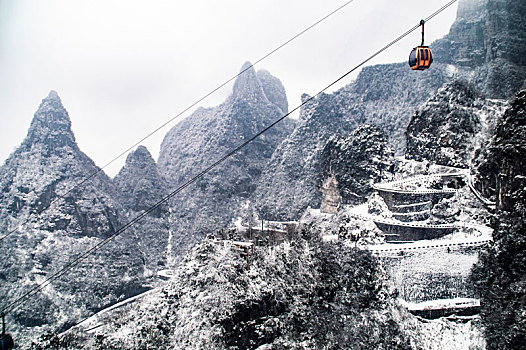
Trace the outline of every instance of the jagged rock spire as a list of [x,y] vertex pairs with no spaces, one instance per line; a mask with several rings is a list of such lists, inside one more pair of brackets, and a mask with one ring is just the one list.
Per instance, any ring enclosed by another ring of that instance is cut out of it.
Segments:
[[[90,158],[81,151],[75,141],[69,116],[56,92],[52,91],[42,101],[34,116],[25,139],[0,169],[0,187],[5,191],[0,202],[0,223],[2,218],[16,216],[23,218],[33,212],[44,210],[61,195],[65,204],[58,205],[50,212],[39,216],[39,228],[48,231],[64,230],[70,234],[90,236],[103,236],[114,231],[118,224],[120,206],[116,200],[116,191],[111,181],[95,164]],[[76,186],[89,176],[93,178],[82,186]]]
[[288,104],[285,89],[283,85],[279,79],[273,76],[267,70],[259,70],[257,73],[251,63],[247,61],[243,65],[240,71],[242,73],[237,78],[234,84],[233,91],[231,99],[236,100],[241,100],[250,104],[265,103],[270,103],[278,107],[284,115],[288,110]]
[[61,147],[68,145],[77,148],[74,135],[71,129],[71,121],[68,113],[64,107],[56,91],[51,90],[47,97],[43,99],[32,121],[26,138],[23,144],[32,144],[40,142],[52,148]]
[[320,209],[322,213],[337,214],[340,206],[342,202],[342,197],[339,191],[338,186],[338,182],[332,173],[323,183],[321,187],[321,191],[323,196],[321,205]]
[[232,97],[235,99],[241,99],[247,101],[251,101],[255,102],[267,99],[264,92],[262,85],[257,77],[256,72],[251,63],[247,61],[243,65],[240,72],[244,72],[240,75],[239,75],[234,84]]
[[269,101],[280,108],[283,115],[288,112],[288,103],[285,89],[283,85],[280,80],[272,75],[266,70],[259,70],[257,73],[257,77],[261,84],[265,94]]
[[[155,162],[147,148],[143,146],[139,146],[136,150],[130,153],[127,157],[125,166],[120,171],[114,179],[114,182],[120,192],[121,202],[126,208],[138,211],[147,209],[161,199],[167,192],[167,186],[165,181],[161,175]],[[152,215],[161,216],[164,212],[164,207],[155,211]]]

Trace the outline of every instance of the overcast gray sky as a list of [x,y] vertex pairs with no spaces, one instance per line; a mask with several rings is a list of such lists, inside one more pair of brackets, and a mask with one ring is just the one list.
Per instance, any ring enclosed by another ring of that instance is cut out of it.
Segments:
[[[81,149],[101,166],[223,82],[237,73],[245,61],[253,62],[349,0],[267,0],[263,1],[231,0],[153,1],[117,0],[0,0],[0,159],[2,163],[23,140],[38,105],[50,90],[56,90],[69,113],[75,135]],[[446,0],[354,0],[351,4],[256,66],[267,70],[280,79],[286,88],[290,108],[299,105],[301,93],[313,94],[446,3]],[[406,61],[411,48],[420,42],[420,32],[416,32],[374,60],[371,64]],[[426,25],[426,44],[447,34],[456,14],[455,4]],[[173,123],[143,143],[157,159],[161,140]],[[231,84],[199,105],[214,106],[222,102],[231,90]],[[125,161],[125,156],[105,171],[112,177],[116,174]],[[337,85],[340,87],[353,81],[351,77]]]

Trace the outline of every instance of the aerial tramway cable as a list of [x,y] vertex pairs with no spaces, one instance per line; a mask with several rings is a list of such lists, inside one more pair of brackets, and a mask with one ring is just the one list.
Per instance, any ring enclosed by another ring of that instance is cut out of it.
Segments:
[[[203,101],[252,68],[293,41],[335,14],[354,1],[355,0],[350,0],[335,9],[331,12],[315,22],[278,46],[242,70],[237,74],[225,81],[197,100],[177,114],[149,133],[131,146],[126,149],[99,169],[81,181],[63,194],[54,198],[49,204],[45,206],[35,214],[38,215],[50,208],[50,206],[59,200],[64,198],[74,190],[80,187],[100,173],[106,168],[139,145],[188,111],[196,106]],[[28,223],[33,214],[29,214],[28,218],[24,222],[17,224],[17,228],[13,229],[0,238],[0,242],[15,232],[16,232],[19,227]]]
[[[222,163],[262,135],[270,129],[306,104],[313,100],[317,97],[381,53],[413,32],[420,27],[420,22],[383,47],[341,76],[329,84],[317,93],[304,101],[296,107],[272,123],[243,143],[216,161],[179,187],[164,197],[155,204],[143,212],[138,215],[114,233],[77,257],[58,271],[54,273],[39,284],[12,302],[6,305],[1,313],[7,314],[13,311],[17,308],[25,301],[84,260],[89,256],[114,239],[127,229],[135,224],[186,188],[194,183]],[[425,19],[427,21],[433,18],[458,0],[452,0]]]

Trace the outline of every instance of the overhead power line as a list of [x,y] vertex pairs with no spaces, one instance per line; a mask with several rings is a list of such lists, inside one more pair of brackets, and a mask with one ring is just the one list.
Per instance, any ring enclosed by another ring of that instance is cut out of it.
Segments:
[[[258,138],[263,134],[306,104],[313,100],[340,81],[383,52],[413,32],[420,27],[420,23],[418,23],[367,58],[347,72],[329,84],[314,95],[305,100],[293,109],[235,148],[213,163],[182,185],[164,197],[155,204],[137,216],[111,235],[77,257],[72,261],[18,298],[4,307],[2,313],[8,314],[14,310],[25,301],[54,281],[114,239],[130,227],[134,225],[176,195],[191,185],[222,163],[252,142]],[[425,22],[430,20],[457,1],[458,0],[452,0],[445,5],[426,18]]]
[[39,215],[46,210],[53,204],[59,200],[64,198],[74,190],[81,187],[86,183],[99,174],[106,168],[125,155],[146,140],[152,136],[197,105],[255,66],[290,43],[338,12],[356,0],[350,0],[345,3],[295,35],[278,46],[242,70],[237,74],[228,79],[181,111],[175,115],[158,127],[143,137],[100,168],[96,171],[85,178],[62,195],[56,197],[47,205],[34,214],[29,214],[29,215],[24,222],[17,224],[17,229],[16,227],[0,238],[0,242],[18,230],[19,226],[27,224],[33,215]]

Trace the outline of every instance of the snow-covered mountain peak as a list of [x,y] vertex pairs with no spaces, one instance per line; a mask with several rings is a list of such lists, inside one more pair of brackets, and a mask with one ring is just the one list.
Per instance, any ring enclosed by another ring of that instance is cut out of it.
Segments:
[[[160,200],[166,193],[167,184],[161,175],[155,162],[147,148],[143,146],[139,146],[136,150],[130,153],[127,157],[125,165],[115,177],[114,182],[120,192],[121,202],[127,208],[136,211],[145,210]],[[160,208],[152,214],[160,217],[164,212],[164,208]]]
[[51,90],[47,97],[43,99],[38,109],[35,113],[24,144],[44,143],[51,148],[62,147],[67,145],[76,147],[75,138],[71,128],[71,121],[68,113],[64,107],[57,92]]
[[242,67],[240,71],[241,73],[236,80],[234,84],[232,96],[233,100],[242,100],[248,102],[255,102],[267,100],[266,96],[261,83],[258,78],[255,70],[250,62],[245,62]]
[[283,115],[288,112],[288,103],[285,89],[281,81],[266,70],[257,70],[257,77],[261,84],[265,94],[269,101],[280,108]]
[[55,90],[50,90],[49,94],[48,95],[45,99],[48,100],[54,100],[60,102],[61,102],[61,100],[58,94]]
[[126,166],[131,165],[139,166],[139,167],[143,168],[147,166],[155,165],[155,162],[152,157],[151,154],[145,146],[139,145],[136,150],[130,153],[127,157],[126,162]]
[[281,113],[284,114],[288,112],[288,103],[285,89],[281,81],[266,70],[260,70],[256,72],[251,63],[247,61],[243,65],[237,78],[234,84],[232,95],[230,97],[230,102],[235,103],[241,101],[248,104],[253,107],[258,104],[266,104],[270,103],[279,108]]

